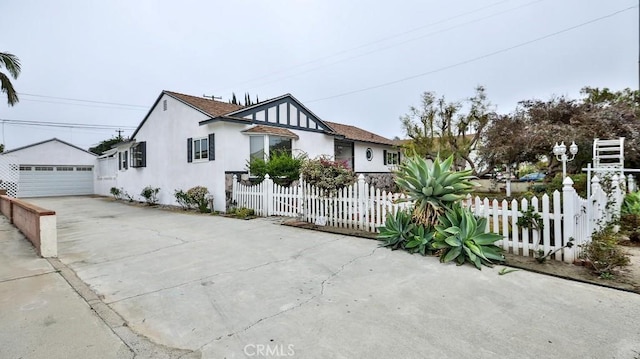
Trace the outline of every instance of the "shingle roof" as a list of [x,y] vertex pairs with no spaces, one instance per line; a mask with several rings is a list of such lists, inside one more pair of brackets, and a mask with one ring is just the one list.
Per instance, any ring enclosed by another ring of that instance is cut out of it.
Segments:
[[394,145],[394,141],[354,126],[341,124],[327,121],[323,121],[326,123],[338,134],[343,136],[347,139],[357,141],[375,143],[383,144],[388,145]]
[[176,98],[208,114],[213,117],[215,117],[229,113],[237,110],[243,108],[243,106],[222,102],[200,97],[193,96],[175,92],[165,90],[164,93]]
[[283,128],[267,126],[263,125],[258,125],[242,131],[246,133],[267,134],[271,134],[285,137],[289,137],[297,139],[300,138],[296,134],[288,130]]

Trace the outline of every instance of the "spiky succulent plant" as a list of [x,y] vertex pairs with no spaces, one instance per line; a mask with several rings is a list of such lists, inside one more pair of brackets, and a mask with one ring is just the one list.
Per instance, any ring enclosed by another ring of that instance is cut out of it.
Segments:
[[438,217],[447,210],[451,208],[452,204],[464,198],[477,185],[471,180],[475,178],[470,170],[460,171],[450,170],[453,163],[453,155],[442,162],[438,156],[430,166],[425,159],[418,156],[413,156],[406,159],[400,166],[396,174],[395,182],[408,196],[401,201],[414,201],[413,219],[418,223],[432,228],[438,221]]

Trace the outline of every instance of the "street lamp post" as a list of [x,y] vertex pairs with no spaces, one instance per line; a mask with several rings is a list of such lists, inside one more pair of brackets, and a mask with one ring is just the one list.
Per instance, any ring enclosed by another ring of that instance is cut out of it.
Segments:
[[559,146],[557,141],[553,148],[553,153],[558,161],[562,162],[563,176],[563,181],[566,177],[566,164],[574,159],[578,151],[578,146],[573,141],[569,148],[569,151],[571,155],[571,158],[568,158],[566,151],[566,147],[563,141]]

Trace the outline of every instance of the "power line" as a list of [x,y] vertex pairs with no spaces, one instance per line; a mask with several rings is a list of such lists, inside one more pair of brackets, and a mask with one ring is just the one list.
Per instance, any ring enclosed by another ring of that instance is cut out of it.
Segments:
[[512,0],[502,0],[473,10],[455,15],[451,17],[431,23],[419,26],[402,32],[369,42],[350,48],[338,51],[334,53],[305,62],[275,71],[258,77],[240,82],[228,87],[214,91],[216,93],[249,83],[251,83],[266,78],[301,67],[312,64],[356,50],[389,40],[414,32],[430,27],[451,21],[452,20],[482,11],[495,6],[511,1]]
[[330,66],[347,61],[365,56],[399,46],[411,42],[442,33],[461,27],[475,23],[513,11],[541,2],[546,0],[535,0],[528,3],[512,8],[459,24],[446,28],[409,39],[393,44],[356,55],[325,64],[293,74],[283,77],[282,77],[251,87],[251,89],[257,88],[286,79],[294,77],[311,72],[315,71],[324,67]]
[[141,111],[146,111],[145,109],[137,108],[116,107],[114,106],[104,106],[88,104],[78,103],[59,102],[42,100],[28,99],[21,99],[21,101],[28,101],[33,102],[48,103],[60,105],[66,105],[79,106],[97,108],[101,108],[118,110]]
[[98,104],[112,105],[130,107],[136,107],[141,108],[148,109],[148,106],[120,103],[91,100],[72,98],[63,97],[59,97],[44,95],[36,94],[22,93],[18,93],[19,95],[53,99],[62,100],[81,102],[91,103]]
[[304,101],[304,103],[310,103],[322,101],[335,98],[347,96],[353,94],[383,87],[432,74],[444,71],[449,69],[467,64],[499,54],[518,48],[576,29],[614,16],[638,7],[638,4],[630,7],[599,17],[577,25],[570,27],[524,42],[512,46],[469,59],[456,63],[418,74],[372,86],[321,98],[308,101]]
[[13,125],[28,126],[49,127],[72,128],[92,129],[107,130],[111,130],[126,129],[133,130],[137,127],[132,126],[110,125],[102,125],[82,123],[49,122],[45,121],[31,121],[27,120],[5,119],[0,119],[1,124]]

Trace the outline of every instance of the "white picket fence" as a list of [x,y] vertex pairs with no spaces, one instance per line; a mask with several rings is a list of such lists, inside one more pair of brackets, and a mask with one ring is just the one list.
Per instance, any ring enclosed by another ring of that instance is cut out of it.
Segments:
[[[519,202],[514,199],[510,202],[468,197],[463,203],[478,216],[487,218],[487,231],[502,235],[503,240],[495,242],[506,251],[524,256],[533,256],[539,249],[547,253],[563,246],[572,238],[574,246],[555,253],[553,259],[572,262],[580,255],[580,245],[590,241],[591,234],[613,215],[605,212],[608,199],[601,187],[598,178],[594,175],[591,186],[591,196],[589,200],[581,198],[576,192],[570,178],[566,177],[562,192],[555,191],[551,197],[545,194],[540,199],[533,197],[529,202],[526,198]],[[398,201],[405,198],[403,194],[391,193],[369,186],[361,174],[356,183],[331,193],[305,183],[302,179],[294,186],[286,187],[275,184],[268,175],[261,183],[249,186],[239,183],[234,175],[232,198],[236,206],[254,209],[258,215],[296,217],[303,221],[316,224],[374,232],[385,223],[387,215],[394,215],[398,210],[411,207],[411,203]],[[530,207],[540,218],[540,228],[523,228],[516,223]],[[618,211],[624,194],[620,190],[618,177],[612,178],[614,203],[610,208]]]

